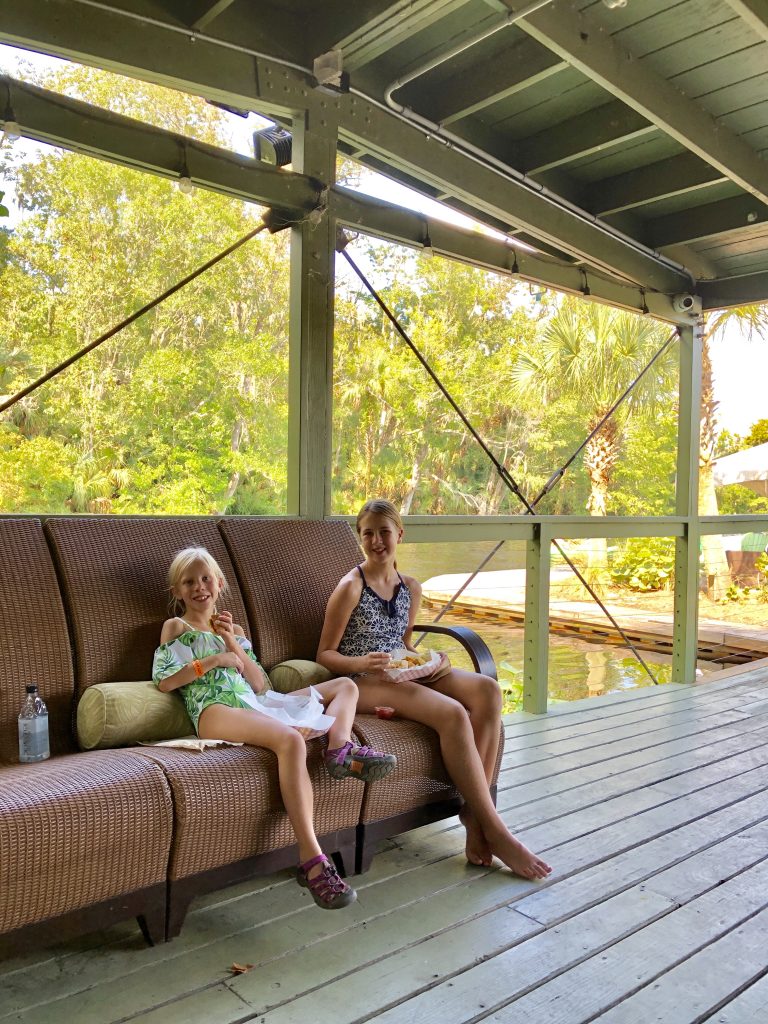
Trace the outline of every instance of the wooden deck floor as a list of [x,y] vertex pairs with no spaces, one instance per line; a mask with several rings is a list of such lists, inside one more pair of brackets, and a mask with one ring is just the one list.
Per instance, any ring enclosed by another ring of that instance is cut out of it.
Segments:
[[[386,842],[369,873],[358,879],[359,902],[347,911],[321,913],[286,873],[212,895],[196,903],[180,937],[164,947],[145,948],[133,924],[0,965],[0,1021],[30,1024],[117,1022],[208,1024],[251,1021],[261,1024],[359,1024],[455,1024],[487,1020],[499,1024],[633,1024],[637,1022],[755,1024],[768,1022],[768,662],[695,687],[661,687],[561,708],[547,717],[510,719],[498,804],[511,827],[556,867],[547,884],[526,883],[505,871],[467,868],[455,819]],[[233,963],[254,966],[244,974],[232,974]]]

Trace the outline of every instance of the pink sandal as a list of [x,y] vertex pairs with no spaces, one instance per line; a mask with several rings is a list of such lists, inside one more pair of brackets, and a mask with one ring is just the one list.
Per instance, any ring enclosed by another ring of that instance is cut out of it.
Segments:
[[[308,888],[311,896],[316,904],[323,909],[339,909],[349,905],[355,901],[357,897],[356,891],[341,878],[329,858],[322,853],[299,865],[297,872],[297,881],[300,886]],[[323,867],[317,874],[310,878],[307,873],[315,866],[322,863]]]

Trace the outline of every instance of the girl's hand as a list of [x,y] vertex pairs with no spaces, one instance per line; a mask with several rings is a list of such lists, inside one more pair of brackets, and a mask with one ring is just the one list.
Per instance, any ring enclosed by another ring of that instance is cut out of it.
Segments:
[[221,637],[229,650],[239,654],[241,650],[240,645],[237,643],[233,620],[230,612],[226,611],[218,614],[212,617],[212,625],[215,633]]
[[389,667],[391,659],[389,653],[379,652],[373,652],[360,659],[361,671],[370,672],[386,672]]
[[221,635],[228,631],[233,631],[233,625],[232,614],[228,611],[214,613],[210,621],[213,631]]
[[241,657],[233,651],[228,650],[218,655],[219,662],[219,666],[226,668],[232,667],[242,674],[243,668],[243,663]]

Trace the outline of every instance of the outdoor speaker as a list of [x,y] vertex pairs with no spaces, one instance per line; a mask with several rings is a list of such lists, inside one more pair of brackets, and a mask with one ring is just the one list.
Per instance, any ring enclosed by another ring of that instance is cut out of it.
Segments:
[[291,163],[292,155],[292,137],[290,133],[278,126],[258,130],[253,136],[254,154],[256,159],[266,163],[281,167]]

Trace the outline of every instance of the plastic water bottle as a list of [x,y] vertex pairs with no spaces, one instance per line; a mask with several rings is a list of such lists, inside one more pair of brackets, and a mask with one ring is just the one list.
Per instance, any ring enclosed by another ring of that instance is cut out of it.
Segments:
[[37,685],[29,683],[26,687],[26,698],[18,718],[19,750],[19,759],[21,763],[38,762],[50,757],[47,707],[39,695]]

